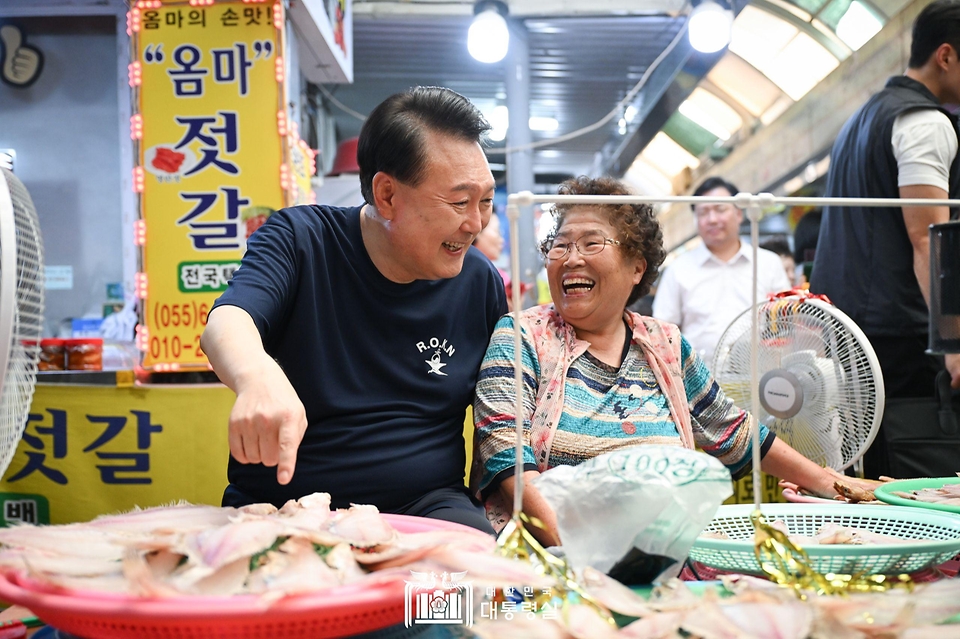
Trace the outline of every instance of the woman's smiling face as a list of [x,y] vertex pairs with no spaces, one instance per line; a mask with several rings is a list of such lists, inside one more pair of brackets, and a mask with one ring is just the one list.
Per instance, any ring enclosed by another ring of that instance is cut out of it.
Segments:
[[621,320],[627,301],[633,289],[640,281],[645,270],[645,262],[640,258],[628,258],[618,245],[607,243],[599,253],[583,256],[574,242],[582,249],[592,236],[596,241],[619,240],[617,231],[600,208],[588,206],[578,206],[566,213],[553,244],[566,244],[569,250],[563,258],[547,259],[547,272],[553,302],[561,316],[575,328],[592,332],[601,330]]

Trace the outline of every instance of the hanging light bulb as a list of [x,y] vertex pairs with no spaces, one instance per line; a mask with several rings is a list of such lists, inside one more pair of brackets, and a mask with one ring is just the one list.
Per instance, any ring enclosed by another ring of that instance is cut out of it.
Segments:
[[474,6],[474,17],[468,32],[467,47],[472,57],[481,62],[488,63],[498,62],[504,58],[507,52],[509,44],[509,33],[505,18],[508,13],[507,6],[498,0],[479,0]]
[[733,20],[733,13],[713,0],[705,0],[694,8],[690,15],[688,23],[688,33],[691,46],[702,53],[713,53],[719,51],[730,43]]

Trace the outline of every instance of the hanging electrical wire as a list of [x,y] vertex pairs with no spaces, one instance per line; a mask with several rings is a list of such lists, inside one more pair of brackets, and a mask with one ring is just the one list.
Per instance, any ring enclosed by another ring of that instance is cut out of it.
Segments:
[[514,147],[494,148],[485,149],[488,154],[507,154],[548,147],[577,138],[603,127],[620,114],[626,106],[633,102],[639,92],[647,82],[652,73],[673,50],[684,36],[686,34],[688,21],[685,21],[683,25],[669,45],[663,50],[645,71],[635,86],[605,116],[595,123],[557,137]]
[[[687,32],[689,20],[685,20],[683,24],[673,39],[668,45],[646,69],[636,84],[627,93],[603,118],[592,124],[554,138],[512,147],[496,148],[489,148],[484,150],[489,154],[507,154],[553,146],[585,135],[603,127],[616,117],[620,115],[627,106],[631,104],[647,82],[652,74],[666,58],[676,47]],[[321,85],[317,86],[328,100],[346,113],[362,121],[367,120],[365,116],[338,101],[334,96]],[[689,12],[689,3],[685,7]]]
[[335,98],[322,84],[316,85],[324,96],[332,103],[346,113],[363,122],[368,117],[356,111],[345,105]]

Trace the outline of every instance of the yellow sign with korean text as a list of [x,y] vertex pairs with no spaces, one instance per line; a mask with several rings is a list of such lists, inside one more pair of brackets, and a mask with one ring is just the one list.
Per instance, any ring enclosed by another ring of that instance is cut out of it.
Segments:
[[316,196],[312,183],[312,178],[316,172],[316,152],[309,148],[306,142],[300,139],[295,126],[288,138],[288,147],[290,151],[290,164],[293,178],[291,183],[292,199],[292,205],[316,204]]
[[140,347],[145,351],[143,367],[159,370],[172,366],[207,366],[199,342],[210,308],[238,267],[249,236],[275,210],[285,205],[285,168],[283,85],[284,72],[282,27],[284,18],[282,3],[221,2],[203,7],[166,1],[157,8],[134,7],[129,15],[136,59],[131,68],[131,82],[139,88],[139,112],[132,123],[134,136],[140,135],[139,166],[134,179],[142,184],[141,198],[143,274],[138,286],[143,296]]
[[229,456],[227,421],[236,395],[222,385],[126,387],[96,386],[39,385],[38,384],[23,437],[0,485],[0,526],[16,523],[68,523],[87,520],[103,514],[182,501],[218,505],[227,484],[226,469]]

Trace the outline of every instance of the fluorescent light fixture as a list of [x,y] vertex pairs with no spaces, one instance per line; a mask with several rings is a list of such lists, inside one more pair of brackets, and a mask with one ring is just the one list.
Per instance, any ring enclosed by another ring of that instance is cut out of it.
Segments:
[[861,47],[882,29],[883,23],[865,6],[861,2],[854,0],[837,24],[836,35],[855,51]]
[[468,31],[467,47],[472,57],[481,62],[488,63],[495,63],[501,61],[506,55],[509,45],[509,32],[505,19],[507,8],[505,4],[496,0],[481,0],[474,5],[475,16]]
[[529,118],[528,123],[529,128],[534,131],[556,131],[559,127],[558,119],[551,117],[541,117],[535,116]]
[[714,53],[724,48],[730,41],[733,18],[733,13],[713,0],[704,0],[691,11],[688,23],[688,34],[691,46],[702,53]]
[[[492,128],[487,135],[489,139],[496,142],[503,141],[506,137],[507,132],[509,125],[509,114],[508,107],[503,105],[498,105],[488,112],[484,112],[485,117]],[[528,118],[528,125],[531,131],[555,131],[560,127],[557,118],[536,116]]]

